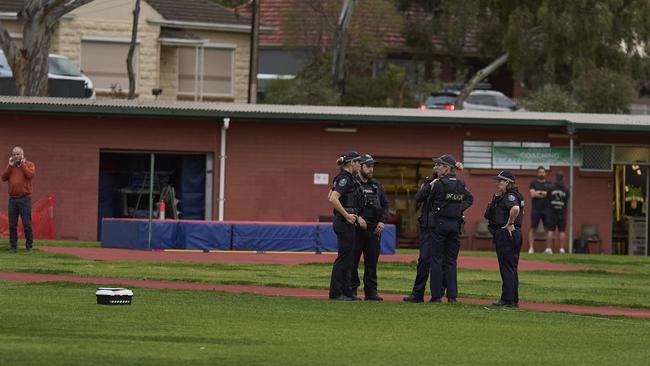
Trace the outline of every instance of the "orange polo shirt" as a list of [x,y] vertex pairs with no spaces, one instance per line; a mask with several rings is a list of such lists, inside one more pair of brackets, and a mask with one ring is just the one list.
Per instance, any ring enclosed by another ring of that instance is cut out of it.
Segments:
[[32,162],[25,160],[23,164],[19,167],[16,167],[12,165],[8,165],[2,176],[2,181],[8,181],[9,196],[12,198],[19,198],[32,195],[32,179],[35,174],[35,166]]

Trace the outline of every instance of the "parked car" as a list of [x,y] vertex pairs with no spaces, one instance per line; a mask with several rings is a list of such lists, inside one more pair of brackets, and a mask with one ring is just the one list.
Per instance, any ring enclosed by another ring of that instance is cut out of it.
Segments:
[[[76,65],[65,56],[56,54],[50,54],[48,57],[48,79],[70,80],[83,81],[85,85],[85,96],[92,99],[97,98],[92,80],[82,73]],[[5,77],[9,78],[13,77],[13,73],[3,52],[0,49],[0,77]]]
[[[516,103],[499,91],[493,90],[473,90],[463,104],[463,109],[475,111],[516,111],[521,109]],[[430,109],[455,110],[455,103],[461,90],[447,90],[442,92],[434,92],[419,108],[423,110]]]

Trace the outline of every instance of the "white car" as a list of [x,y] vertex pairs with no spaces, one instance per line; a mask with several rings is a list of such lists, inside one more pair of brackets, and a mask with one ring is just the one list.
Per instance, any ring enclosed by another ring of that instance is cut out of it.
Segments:
[[[495,90],[472,90],[463,104],[463,109],[473,111],[506,111],[510,112],[523,110],[520,106],[502,93]],[[429,109],[455,110],[455,102],[461,90],[447,90],[442,92],[435,92],[421,105],[420,109],[424,110]]]
[[[89,99],[96,99],[96,94],[92,80],[82,73],[76,65],[65,56],[56,54],[50,54],[48,57],[48,79],[59,79],[84,81],[85,83],[86,94]],[[2,50],[0,50],[0,77],[12,77],[13,75],[12,71]]]

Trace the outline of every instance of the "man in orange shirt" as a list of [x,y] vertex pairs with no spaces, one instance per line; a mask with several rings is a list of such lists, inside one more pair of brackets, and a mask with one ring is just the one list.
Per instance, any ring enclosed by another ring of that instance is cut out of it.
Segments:
[[15,252],[17,248],[18,236],[17,230],[18,216],[20,215],[23,224],[26,240],[26,247],[27,251],[31,252],[33,243],[33,235],[31,221],[31,208],[32,180],[35,174],[35,168],[34,164],[24,158],[24,152],[21,147],[17,146],[12,149],[11,157],[9,159],[9,164],[2,175],[2,181],[8,181],[9,195],[8,208],[8,212],[10,231],[10,239],[11,251]]

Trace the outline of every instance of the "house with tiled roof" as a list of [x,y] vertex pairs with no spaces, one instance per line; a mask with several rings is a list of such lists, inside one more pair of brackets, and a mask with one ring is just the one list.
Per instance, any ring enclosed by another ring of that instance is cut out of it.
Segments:
[[[232,9],[225,8],[209,0],[142,0],[139,20],[137,43],[134,60],[136,77],[136,92],[141,99],[153,99],[152,89],[162,89],[161,99],[246,102],[248,92],[248,84],[251,19]],[[50,52],[62,54],[78,64],[84,73],[93,80],[99,98],[115,96],[128,90],[128,79],[125,61],[131,37],[133,0],[95,0],[64,16],[57,25],[52,40]],[[0,0],[0,20],[18,43],[22,37],[22,26],[16,15],[22,8],[23,0]]]
[[[274,31],[260,35],[259,85],[264,85],[263,79],[282,77],[290,77],[298,72],[307,64],[314,53],[331,47],[343,1],[329,1],[313,2],[297,0],[260,0],[260,18],[263,23],[273,27]],[[382,58],[376,60],[373,66],[375,72],[387,63],[397,64],[405,68],[411,80],[416,80],[424,76],[417,73],[423,69],[421,53],[428,52],[410,47],[403,34],[403,28],[408,20],[426,23],[434,21],[426,13],[415,10],[403,13],[398,10],[393,0],[357,0],[352,16],[351,24],[352,44],[358,46],[364,43],[366,48],[372,50],[382,49],[384,53]],[[468,33],[462,52],[466,61],[462,66],[449,63],[442,37],[433,34],[432,42],[436,56],[441,61],[441,69],[438,78],[442,81],[453,81],[457,67],[478,70],[490,61],[480,57],[473,35]],[[493,81],[502,90],[508,94],[514,94],[514,86],[510,73],[504,68],[504,72],[494,74]],[[241,14],[250,15],[249,7],[243,6],[238,9]]]

